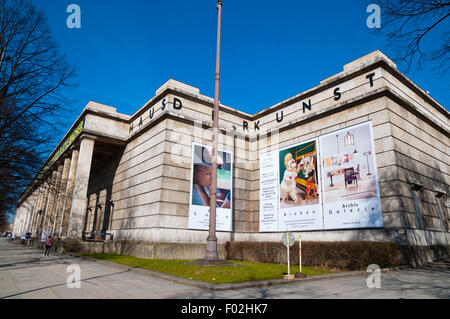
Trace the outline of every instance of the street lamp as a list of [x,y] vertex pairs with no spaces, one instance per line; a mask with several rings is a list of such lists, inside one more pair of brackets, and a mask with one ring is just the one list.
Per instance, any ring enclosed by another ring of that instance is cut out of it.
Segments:
[[221,28],[221,18],[222,0],[218,0],[218,6],[217,4],[218,14],[217,43],[216,62],[215,85],[214,115],[213,127],[212,150],[211,186],[210,201],[209,231],[209,235],[207,241],[205,260],[210,261],[218,261],[216,229],[216,220],[217,176],[217,162],[219,123],[219,94],[220,72],[220,50]]

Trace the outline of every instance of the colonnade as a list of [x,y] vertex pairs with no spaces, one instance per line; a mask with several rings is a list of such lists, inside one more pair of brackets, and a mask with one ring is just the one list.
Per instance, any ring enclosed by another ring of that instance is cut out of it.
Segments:
[[89,177],[92,161],[96,136],[81,134],[78,144],[68,148],[50,168],[50,172],[46,174],[47,178],[41,181],[27,197],[20,203],[17,209],[13,227],[13,232],[18,235],[27,232],[31,232],[33,237],[39,237],[43,231],[48,231],[53,237],[60,238],[77,238],[81,239],[83,234],[83,223],[87,205],[87,196],[89,181]]

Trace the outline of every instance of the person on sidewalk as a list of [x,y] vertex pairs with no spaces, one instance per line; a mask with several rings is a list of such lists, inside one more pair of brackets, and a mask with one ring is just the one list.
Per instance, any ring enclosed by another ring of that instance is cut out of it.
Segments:
[[49,256],[50,250],[53,244],[53,240],[52,236],[49,235],[46,240],[45,243],[45,251],[44,255],[45,255]]

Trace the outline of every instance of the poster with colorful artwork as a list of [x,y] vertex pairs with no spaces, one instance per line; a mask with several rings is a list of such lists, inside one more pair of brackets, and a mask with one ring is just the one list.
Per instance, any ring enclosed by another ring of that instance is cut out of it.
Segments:
[[318,160],[318,140],[314,139],[291,146],[283,149],[260,154],[260,232],[269,232],[319,230],[323,229],[323,221],[321,205],[321,195]]
[[280,150],[279,153],[278,166],[279,176],[279,231],[287,231],[319,230],[323,229],[323,222],[321,204],[321,192],[318,171],[318,140],[311,140]]

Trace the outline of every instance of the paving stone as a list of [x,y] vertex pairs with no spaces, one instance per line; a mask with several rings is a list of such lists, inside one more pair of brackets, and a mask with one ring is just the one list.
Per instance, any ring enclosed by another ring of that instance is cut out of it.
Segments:
[[[93,261],[56,255],[44,262],[36,258],[42,251],[17,245],[13,246],[5,240],[0,239],[0,298],[15,299],[164,299],[258,299],[277,298],[299,299],[322,298],[345,299],[362,299],[437,298],[446,299],[450,298],[450,270],[427,268],[412,268],[401,270],[381,272],[381,288],[368,289],[366,282],[368,274],[362,273],[346,277],[337,277],[318,280],[300,281],[287,284],[218,291],[190,286],[150,276],[147,274],[134,272]],[[78,264],[81,268],[81,289],[69,289],[66,284],[68,274],[66,270],[69,264]],[[19,260],[27,264],[27,268],[16,268]],[[14,253],[9,249],[14,246]]]

